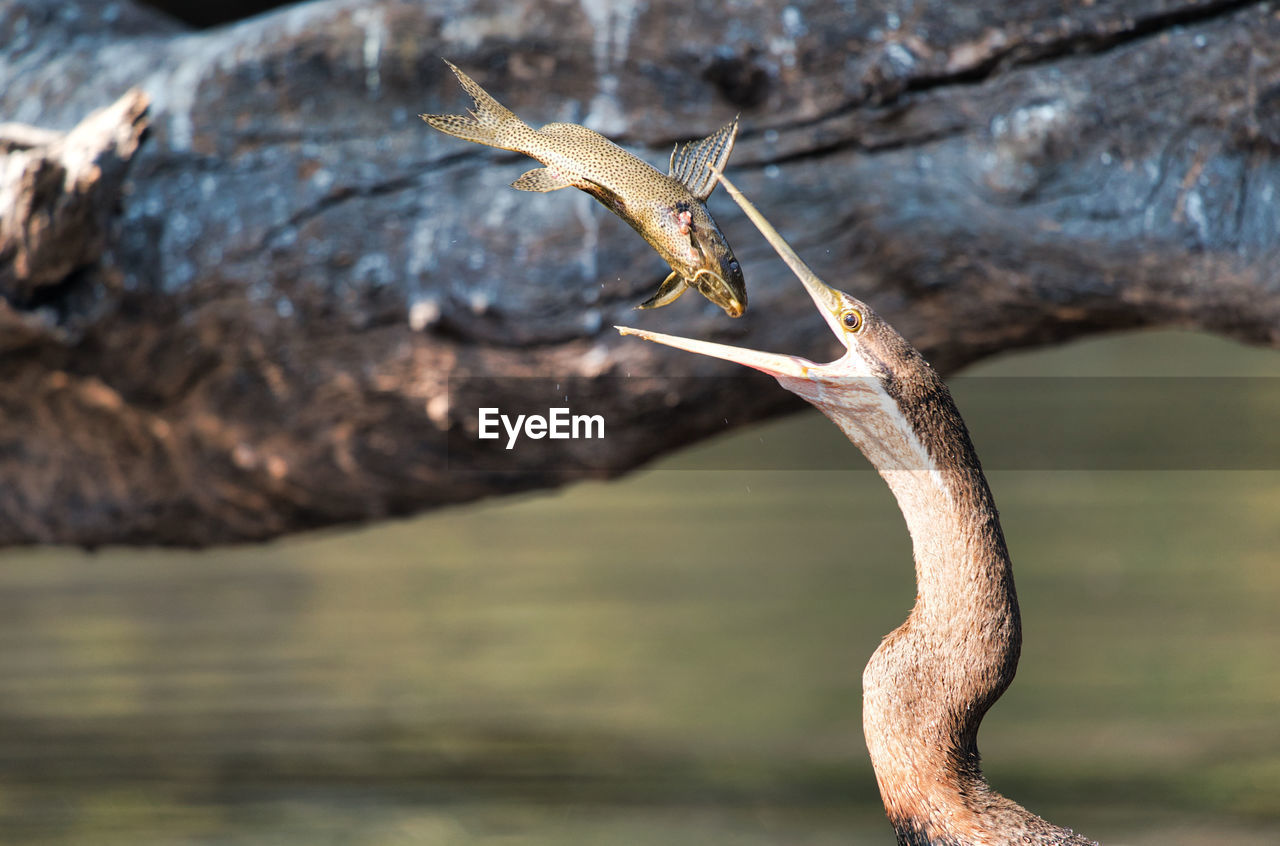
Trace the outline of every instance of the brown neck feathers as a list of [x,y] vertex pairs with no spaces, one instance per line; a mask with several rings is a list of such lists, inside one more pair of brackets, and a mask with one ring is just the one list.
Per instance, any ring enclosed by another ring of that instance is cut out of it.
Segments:
[[864,730],[883,799],[900,843],[954,846],[974,844],[1091,844],[1088,840],[1042,820],[989,788],[981,771],[976,737],[983,716],[1013,680],[1021,645],[1020,618],[1011,565],[994,502],[963,423],[945,385],[929,369],[923,378],[906,383],[884,380],[882,399],[871,408],[864,400],[859,414],[818,402],[881,472],[897,500],[912,538],[918,589],[917,601],[906,621],[883,640],[864,670]]

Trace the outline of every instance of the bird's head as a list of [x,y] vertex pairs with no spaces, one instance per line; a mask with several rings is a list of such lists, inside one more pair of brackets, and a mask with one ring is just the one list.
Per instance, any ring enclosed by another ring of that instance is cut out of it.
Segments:
[[616,327],[623,335],[635,335],[651,341],[748,366],[774,376],[784,387],[820,407],[833,402],[852,402],[852,393],[880,394],[905,369],[929,368],[911,345],[865,303],[822,282],[802,261],[776,231],[730,181],[717,171],[716,176],[800,279],[825,322],[844,348],[845,353],[833,362],[820,364],[801,357],[764,352],[626,327]]
[[[616,327],[622,333],[692,352],[737,363],[774,376],[782,386],[819,406],[845,398],[850,393],[877,391],[876,384],[892,377],[894,359],[901,355],[901,346],[892,342],[898,335],[862,301],[828,286],[814,278],[804,280],[807,290],[825,321],[845,350],[842,356],[828,363],[817,363],[802,357],[761,351],[621,326]],[[894,354],[886,355],[886,340]]]
[[845,349],[844,354],[829,363],[818,363],[796,356],[759,351],[625,327],[617,327],[622,334],[737,363],[773,375],[782,386],[810,402],[839,425],[848,437],[881,468],[915,468],[932,466],[933,442],[940,429],[962,427],[944,382],[907,340],[862,301],[825,284],[807,267],[761,214],[721,173],[716,175],[801,281],[827,325]]

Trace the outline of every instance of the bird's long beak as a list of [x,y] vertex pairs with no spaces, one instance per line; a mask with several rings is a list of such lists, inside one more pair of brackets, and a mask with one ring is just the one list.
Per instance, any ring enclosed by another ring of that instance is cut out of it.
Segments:
[[840,294],[820,280],[761,213],[736,187],[721,171],[711,168],[716,177],[735,201],[801,282],[837,338],[844,339],[844,334],[839,323],[840,315],[843,305]]
[[696,353],[733,362],[756,369],[774,376],[788,376],[804,378],[808,375],[809,369],[818,365],[803,358],[759,351],[622,326],[614,326],[622,335],[632,335],[654,342]]
[[[822,367],[804,358],[764,352],[615,325],[621,334],[637,336],[647,340],[692,352],[741,364],[775,376],[786,376],[803,379],[810,378],[810,369]],[[837,338],[845,338],[839,323],[839,317],[843,304],[839,294],[820,280],[804,263],[777,231],[764,217],[718,169],[710,168],[729,193],[800,280]]]

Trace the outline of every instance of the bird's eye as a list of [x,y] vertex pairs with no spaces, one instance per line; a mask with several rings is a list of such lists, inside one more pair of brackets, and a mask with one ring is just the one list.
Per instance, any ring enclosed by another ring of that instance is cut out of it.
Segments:
[[841,318],[841,322],[846,329],[852,332],[857,332],[862,328],[863,322],[863,318],[861,312],[855,309],[853,309],[844,313]]

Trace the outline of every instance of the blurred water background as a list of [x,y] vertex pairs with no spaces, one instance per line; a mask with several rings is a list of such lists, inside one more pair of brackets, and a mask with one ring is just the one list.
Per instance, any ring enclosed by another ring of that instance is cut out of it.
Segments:
[[[6,550],[0,569],[0,842],[18,844],[805,844],[892,843],[860,733],[860,672],[881,637],[904,619],[914,595],[908,536],[886,486],[869,470],[714,469],[772,454],[779,465],[858,467],[855,452],[823,418],[808,413],[690,449],[628,479],[443,511],[392,524],[209,552]],[[990,475],[1012,551],[1026,634],[1017,681],[984,722],[980,743],[993,785],[1041,814],[1112,844],[1277,844],[1280,833],[1280,471],[1268,470],[994,470]],[[987,363],[970,372],[988,375],[1280,375],[1280,355],[1198,336],[1162,333],[1113,337]],[[1194,442],[1179,426],[1199,400],[1192,394],[1138,426],[1162,442]],[[1102,419],[1095,434],[1103,468],[1140,447]],[[998,450],[996,421],[971,408],[956,387],[980,453]],[[1264,439],[1278,428],[1270,396],[1245,431]],[[1031,436],[1053,428],[1053,409],[1028,408],[1021,424]]]

